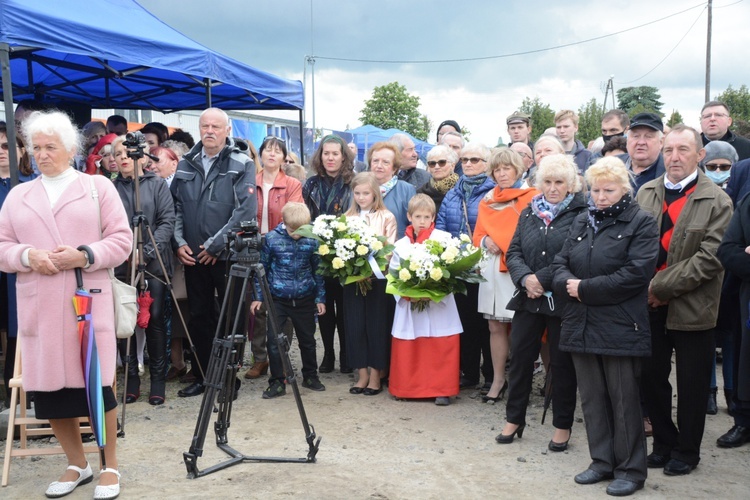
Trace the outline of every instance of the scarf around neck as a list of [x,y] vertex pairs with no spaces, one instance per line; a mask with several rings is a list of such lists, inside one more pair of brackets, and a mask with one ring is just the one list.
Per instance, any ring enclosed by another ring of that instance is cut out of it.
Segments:
[[546,226],[549,226],[556,217],[560,213],[568,207],[574,197],[574,193],[569,193],[562,201],[556,204],[550,204],[541,192],[532,199],[531,204],[532,213],[544,222]]
[[398,177],[394,175],[390,180],[380,186],[380,188],[381,194],[383,198],[394,188],[398,181]]
[[483,184],[488,178],[487,174],[480,174],[472,177],[468,177],[464,176],[462,185],[465,197],[467,200],[470,199],[472,194],[475,189]]
[[407,236],[412,244],[418,243],[422,243],[427,240],[435,228],[435,223],[433,222],[429,227],[423,230],[417,235],[415,237],[413,224],[408,226],[405,231],[405,236]]
[[440,180],[435,180],[433,177],[430,181],[431,186],[438,192],[442,194],[446,194],[449,190],[453,188],[459,179],[459,174],[453,173],[445,178]]
[[632,202],[632,196],[630,193],[626,193],[618,202],[606,208],[600,210],[595,207],[593,200],[589,199],[589,208],[588,219],[596,234],[601,228],[605,221],[609,219],[614,219],[624,212]]

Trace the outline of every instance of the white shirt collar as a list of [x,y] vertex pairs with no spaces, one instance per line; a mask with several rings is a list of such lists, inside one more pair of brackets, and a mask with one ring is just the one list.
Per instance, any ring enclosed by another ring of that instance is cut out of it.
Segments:
[[666,173],[664,177],[665,188],[673,190],[677,190],[681,191],[690,183],[697,178],[698,174],[698,168],[694,172],[675,184],[669,181]]

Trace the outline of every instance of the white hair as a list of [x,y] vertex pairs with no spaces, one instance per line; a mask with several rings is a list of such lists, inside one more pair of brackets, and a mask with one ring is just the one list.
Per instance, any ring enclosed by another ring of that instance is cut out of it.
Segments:
[[426,158],[428,162],[438,156],[444,156],[454,165],[458,163],[458,155],[450,147],[443,145],[437,145],[428,152]]
[[33,139],[34,135],[41,134],[49,136],[55,136],[59,139],[66,151],[71,152],[75,154],[80,148],[82,142],[80,132],[73,123],[68,115],[60,111],[55,110],[53,111],[34,111],[23,121],[23,133],[26,144],[33,148]]

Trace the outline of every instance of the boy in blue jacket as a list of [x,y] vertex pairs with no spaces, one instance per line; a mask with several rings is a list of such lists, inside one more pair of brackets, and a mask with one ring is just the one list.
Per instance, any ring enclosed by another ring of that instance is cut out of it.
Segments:
[[[261,252],[261,262],[265,269],[268,283],[276,311],[276,321],[280,328],[289,318],[296,332],[302,360],[303,387],[322,392],[325,388],[318,378],[317,369],[315,334],[315,314],[321,315],[325,313],[325,291],[323,277],[316,273],[321,260],[317,252],[318,244],[316,240],[292,234],[301,226],[310,222],[311,217],[308,209],[304,203],[289,202],[282,209],[282,223],[266,235]],[[277,339],[269,327],[267,335],[267,346],[270,365],[269,385],[262,396],[266,400],[286,394],[283,367]],[[256,295],[260,300],[251,302],[251,313],[255,314],[261,306],[263,298],[256,282]]]

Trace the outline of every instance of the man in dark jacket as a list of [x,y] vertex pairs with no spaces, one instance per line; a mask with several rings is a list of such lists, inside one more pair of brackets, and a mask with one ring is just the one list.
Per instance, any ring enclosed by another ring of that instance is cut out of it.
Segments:
[[703,105],[701,112],[701,125],[703,146],[709,142],[718,140],[727,142],[733,146],[737,152],[740,160],[750,158],[750,140],[736,134],[728,129],[732,124],[732,120],[728,106],[724,103],[720,101],[710,101]]
[[[642,389],[653,428],[653,451],[648,457],[648,467],[663,468],[666,475],[688,475],[698,464],[705,423],[706,403],[709,391],[714,350],[714,333],[724,270],[716,255],[718,247],[732,214],[731,199],[698,169],[698,165],[705,155],[699,133],[693,129],[679,124],[665,138],[663,151],[666,174],[644,185],[637,194],[637,202],[656,217],[660,227],[660,250],[655,274],[649,287],[649,301],[652,339],[652,356],[643,366]],[[674,351],[676,365],[678,428],[672,420],[672,387],[669,381]]]
[[[209,108],[202,113],[199,120],[201,140],[179,163],[171,187],[176,210],[175,240],[177,257],[184,265],[190,317],[189,328],[196,350],[197,358],[203,370],[207,369],[218,320],[215,304],[215,294],[223,301],[226,284],[225,273],[226,261],[229,257],[225,249],[224,236],[241,222],[256,219],[257,203],[255,189],[255,165],[248,156],[240,151],[229,136],[230,128],[229,119],[225,112],[217,108]],[[202,375],[193,365],[196,382],[177,393],[182,397],[196,396],[204,391]]]
[[635,193],[646,183],[664,175],[665,171],[663,158],[661,150],[663,143],[663,124],[660,117],[653,113],[639,113],[633,117],[627,138],[627,148],[628,154],[619,157],[625,162],[627,168],[634,174],[633,185]]
[[413,141],[408,135],[399,133],[392,136],[390,142],[396,146],[401,155],[401,168],[398,174],[398,178],[409,183],[416,189],[420,187],[430,180],[431,175],[424,170],[417,168],[419,157],[416,151],[416,147]]

